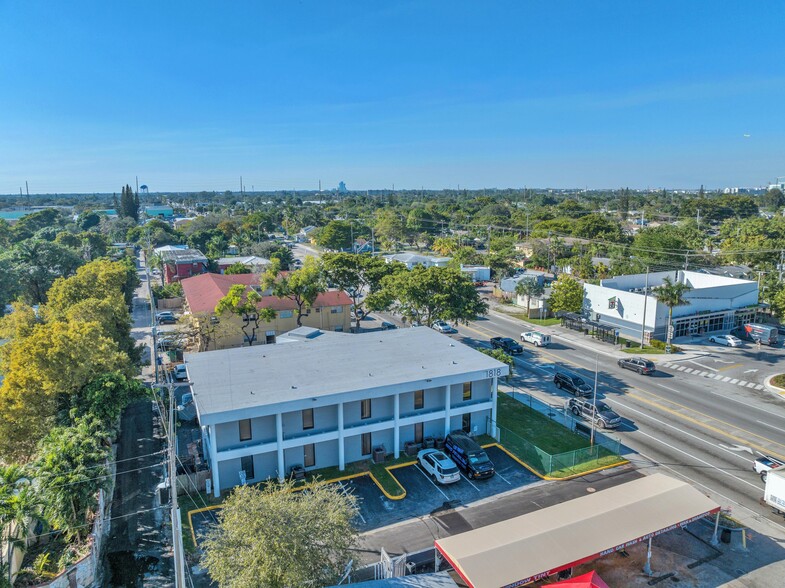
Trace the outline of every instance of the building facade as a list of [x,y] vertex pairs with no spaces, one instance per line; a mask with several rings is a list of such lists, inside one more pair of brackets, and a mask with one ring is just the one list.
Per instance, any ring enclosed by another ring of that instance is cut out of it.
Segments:
[[[297,328],[297,306],[291,299],[272,296],[269,291],[261,291],[259,274],[240,274],[232,275],[205,273],[182,281],[186,312],[196,321],[201,323],[197,331],[202,339],[198,347],[203,350],[219,350],[251,345],[274,343],[279,335]],[[345,292],[336,289],[319,294],[311,307],[303,314],[301,322],[305,326],[328,331],[351,331],[351,300]],[[255,289],[262,297],[258,308],[273,308],[276,317],[270,321],[262,320],[257,313],[241,316],[226,313],[220,317],[214,317],[216,307],[222,298],[228,294],[232,286],[239,284]]]
[[163,276],[166,284],[183,280],[196,275],[202,274],[207,272],[208,259],[200,251],[193,249],[172,249],[162,250],[160,254],[163,264]]
[[739,325],[755,321],[758,309],[758,284],[754,281],[680,270],[645,274],[627,275],[601,280],[599,285],[584,284],[584,309],[589,318],[615,327],[623,337],[640,340],[643,329],[646,338],[666,340],[669,309],[652,295],[652,290],[663,283],[663,279],[667,277],[673,281],[685,283],[692,288],[683,295],[689,304],[673,308],[673,337],[727,331]]
[[186,366],[202,432],[203,451],[210,464],[215,495],[244,482],[258,482],[270,478],[284,479],[295,465],[310,470],[333,466],[343,470],[348,463],[370,459],[376,450],[398,457],[409,443],[421,444],[427,437],[442,438],[455,429],[475,434],[493,434],[490,422],[496,422],[497,380],[510,372],[508,366],[430,329],[419,328],[351,335],[302,328],[289,334],[281,344],[186,355]]

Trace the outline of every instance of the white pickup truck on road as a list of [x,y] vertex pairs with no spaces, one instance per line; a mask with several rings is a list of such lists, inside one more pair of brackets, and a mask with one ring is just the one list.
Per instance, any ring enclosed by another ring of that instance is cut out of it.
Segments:
[[778,469],[785,465],[785,462],[773,457],[764,455],[756,459],[753,465],[754,471],[760,475],[762,481],[766,482],[767,474],[770,470]]

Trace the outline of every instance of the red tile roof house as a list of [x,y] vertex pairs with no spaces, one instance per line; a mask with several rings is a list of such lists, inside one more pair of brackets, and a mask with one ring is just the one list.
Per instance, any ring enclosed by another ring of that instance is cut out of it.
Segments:
[[[289,298],[279,298],[261,290],[259,274],[242,274],[230,275],[207,273],[182,280],[182,284],[187,312],[193,316],[200,350],[211,350],[269,343],[275,343],[276,336],[297,328],[297,305]],[[351,331],[351,298],[342,290],[330,290],[319,295],[311,308],[302,318],[302,325],[329,331]],[[258,308],[271,308],[276,311],[276,317],[271,321],[264,321],[255,315],[250,317],[229,316],[225,314],[217,319],[213,318],[216,306],[234,284],[241,284],[254,289],[263,296]]]
[[171,249],[162,251],[160,254],[163,264],[164,270],[164,280],[166,284],[183,280],[192,276],[207,272],[208,259],[199,250],[191,249]]

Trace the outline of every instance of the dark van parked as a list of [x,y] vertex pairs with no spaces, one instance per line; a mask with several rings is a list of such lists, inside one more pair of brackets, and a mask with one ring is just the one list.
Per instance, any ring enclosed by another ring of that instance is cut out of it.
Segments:
[[743,340],[774,346],[778,343],[779,330],[777,326],[773,325],[745,324],[732,330],[731,334]]
[[484,479],[492,477],[495,472],[493,464],[488,457],[484,450],[472,439],[469,436],[462,433],[451,433],[446,437],[444,449],[447,454],[465,473],[469,478],[480,479]]

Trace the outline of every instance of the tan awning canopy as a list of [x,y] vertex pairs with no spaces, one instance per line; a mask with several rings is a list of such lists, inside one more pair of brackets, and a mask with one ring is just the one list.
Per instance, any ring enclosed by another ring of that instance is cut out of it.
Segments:
[[592,494],[505,521],[435,541],[436,548],[472,588],[498,588],[519,586],[562,570],[624,548],[638,542],[685,525],[718,510],[720,506],[688,484],[661,474],[654,474]]

